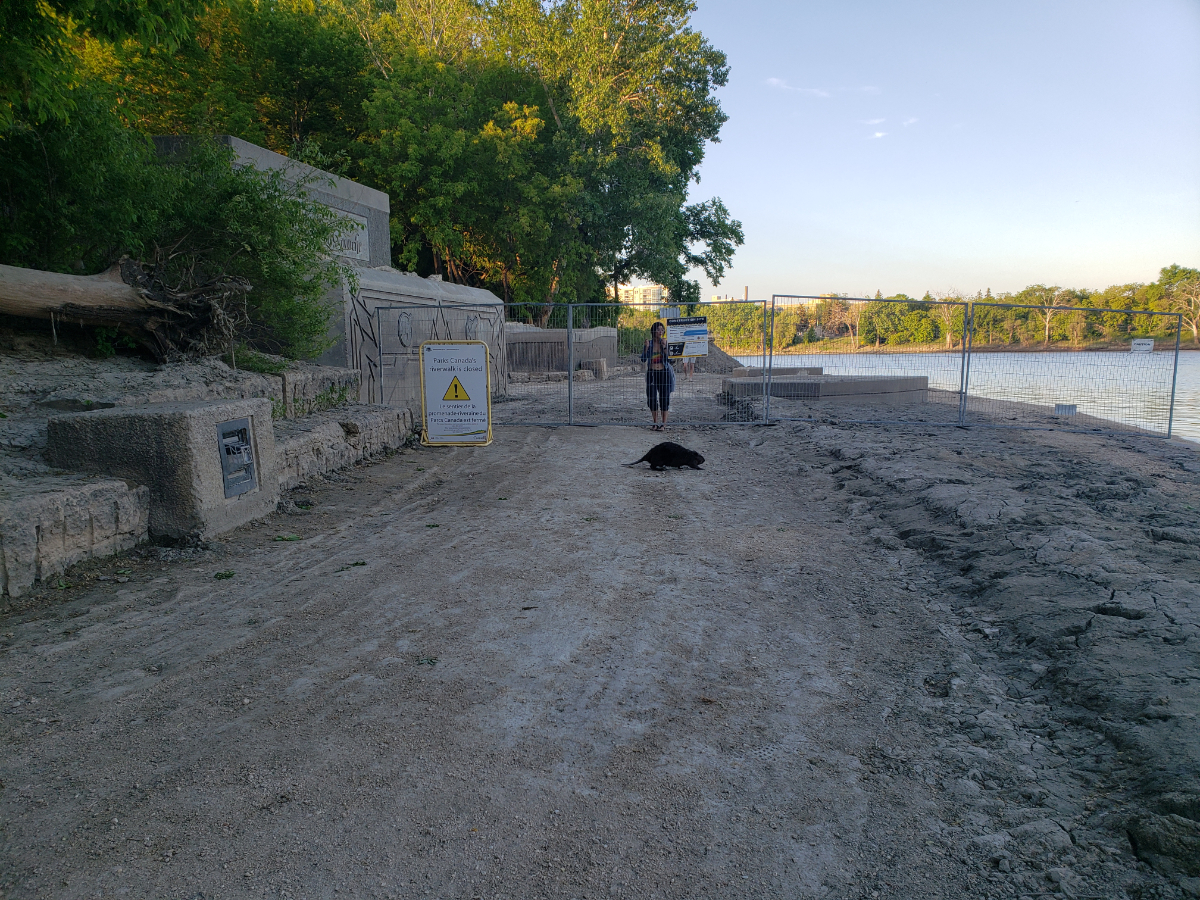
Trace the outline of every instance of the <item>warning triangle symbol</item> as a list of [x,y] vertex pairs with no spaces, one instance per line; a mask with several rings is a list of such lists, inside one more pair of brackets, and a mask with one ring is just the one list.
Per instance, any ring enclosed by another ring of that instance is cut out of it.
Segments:
[[442,400],[447,401],[465,401],[471,399],[455,375]]

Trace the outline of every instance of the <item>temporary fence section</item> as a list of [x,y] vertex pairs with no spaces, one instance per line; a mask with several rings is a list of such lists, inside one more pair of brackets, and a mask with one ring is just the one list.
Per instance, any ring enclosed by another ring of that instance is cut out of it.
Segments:
[[[1182,317],[1176,313],[955,301],[918,301],[776,294],[771,305],[772,338],[768,352],[768,418],[780,420],[835,416],[843,422],[909,422],[1134,432],[1171,436]],[[792,375],[801,367],[821,367],[820,377]]]
[[[770,314],[771,334],[766,361],[768,372],[768,417],[775,420],[803,420],[830,417],[849,422],[918,422],[936,424],[958,424],[961,418],[967,362],[967,344],[963,336],[970,309],[965,302],[937,302],[789,295],[774,295]],[[748,365],[763,365],[761,356],[743,358]]]
[[1049,427],[1096,431],[1129,431],[1170,437],[1173,425],[1175,388],[1182,321],[1180,314],[1143,311],[986,303],[973,303],[970,322],[963,423],[1019,427]]
[[650,424],[646,348],[656,321],[668,326],[673,380],[668,421],[677,425],[827,419],[842,421],[1061,428],[1171,435],[1182,316],[1172,313],[952,301],[918,301],[775,294],[771,301],[717,301],[681,309],[643,304],[393,304],[375,309],[380,401],[420,411],[419,345],[423,340],[484,340],[492,356],[492,414],[495,424]]
[[[737,354],[754,353],[761,355],[766,346],[767,302],[728,301],[679,310],[658,305],[616,303],[594,304],[561,304],[553,307],[509,306],[505,330],[509,374],[505,395],[492,405],[497,423],[650,424],[652,416],[649,405],[645,352],[653,325],[686,318],[703,318],[704,338],[686,349],[699,355],[672,358],[668,421],[679,424],[761,421],[765,414],[762,372],[757,375],[757,392],[731,395],[728,383],[741,367]],[[693,317],[676,314],[694,311]]]

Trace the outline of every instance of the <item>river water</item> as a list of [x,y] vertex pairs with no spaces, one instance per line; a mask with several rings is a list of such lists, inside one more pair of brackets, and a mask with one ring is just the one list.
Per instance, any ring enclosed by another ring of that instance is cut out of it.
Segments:
[[[1165,435],[1171,413],[1170,402],[1173,376],[1176,382],[1172,434],[1200,442],[1200,351],[1180,351],[1177,374],[1174,352],[1005,352],[975,351],[970,358],[969,384],[970,408],[987,412],[989,400],[1014,401],[1050,410],[1057,404],[1075,405],[1078,413]],[[930,388],[958,391],[964,362],[961,352],[935,353],[775,354],[774,367],[821,366],[828,375],[928,375]],[[751,366],[761,365],[761,356],[737,356],[738,361]]]

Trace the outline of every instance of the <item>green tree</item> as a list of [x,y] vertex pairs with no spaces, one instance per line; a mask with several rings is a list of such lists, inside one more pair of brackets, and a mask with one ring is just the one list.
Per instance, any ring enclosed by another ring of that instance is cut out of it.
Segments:
[[0,5],[0,132],[22,119],[34,124],[70,116],[77,96],[72,91],[77,81],[75,46],[85,35],[110,44],[130,39],[145,46],[176,47],[190,35],[194,16],[203,6],[194,0],[8,0]]
[[196,140],[188,153],[170,160],[158,156],[148,139],[125,128],[103,101],[79,88],[70,99],[75,113],[68,119],[55,119],[0,134],[0,151],[7,163],[0,175],[0,263],[83,275],[100,272],[127,255],[132,261],[121,274],[164,304],[164,326],[147,342],[158,352],[223,349],[236,340],[291,356],[309,356],[324,350],[330,312],[324,302],[325,291],[345,273],[328,258],[328,248],[343,223],[325,207],[306,199],[301,186],[286,183],[280,174],[233,167],[231,153],[209,140]]
[[1200,345],[1200,270],[1176,265],[1172,265],[1161,269],[1158,283],[1163,290],[1169,311],[1181,313],[1184,323],[1192,330],[1194,344]]
[[877,346],[886,343],[897,343],[894,337],[901,333],[903,316],[907,311],[907,302],[911,300],[906,295],[900,294],[886,300],[897,300],[906,301],[899,303],[895,302],[873,301],[868,304],[860,326],[860,337],[862,341],[873,342]]
[[1043,328],[1043,346],[1049,346],[1055,321],[1063,313],[1061,308],[1079,305],[1080,298],[1077,292],[1056,286],[1039,285],[1028,286],[1016,296],[1017,302],[1031,304],[1037,307],[1029,311],[1038,319]]
[[938,339],[939,331],[937,324],[931,319],[926,309],[922,308],[911,308],[901,319],[900,343],[927,344],[933,343]]
[[351,174],[367,127],[363,104],[371,92],[370,55],[352,21],[313,4],[312,0],[236,0],[226,5],[214,5],[197,21],[193,36],[177,48],[146,48],[132,41],[110,48],[90,44],[87,58],[92,74],[110,84],[118,110],[130,126],[149,134],[228,133],[288,155],[317,154],[324,165]]
[[243,320],[223,324],[225,341],[246,341],[255,347],[291,357],[313,357],[327,348],[331,311],[325,300],[327,291],[350,273],[328,256],[328,249],[344,224],[335,212],[305,196],[306,184],[289,183],[278,169],[267,172],[233,165],[232,153],[208,140],[199,139],[179,158],[164,161],[172,189],[161,225],[155,230],[153,255],[142,260],[149,277],[165,284],[220,284],[235,278],[249,286]]
[[940,333],[946,337],[946,350],[953,350],[955,334],[962,336],[963,322],[966,307],[960,304],[964,303],[964,297],[960,294],[952,292],[944,295],[940,295],[945,302],[932,305],[932,311],[937,320]]
[[572,170],[567,146],[547,125],[536,104],[542,93],[537,81],[501,63],[480,59],[454,66],[427,55],[411,53],[393,61],[390,76],[366,106],[375,137],[364,164],[373,181],[389,191],[393,208],[392,233],[394,252],[402,266],[418,271],[427,268],[459,283],[487,285],[512,302],[546,305],[558,299],[586,299],[595,282],[590,254],[578,231],[582,184]]
[[164,199],[172,190],[167,174],[158,164],[150,140],[123,127],[110,110],[107,98],[86,88],[77,88],[65,99],[73,111],[70,118],[52,118],[39,123],[25,121],[0,133],[0,241],[0,263],[58,272],[88,274],[103,271],[122,254],[147,251],[167,209]]
[[728,80],[726,58],[688,25],[695,5],[687,0],[570,0],[544,5],[534,0],[506,0],[496,6],[500,51],[537,76],[556,129],[567,139],[588,200],[579,226],[596,264],[614,288],[638,276],[666,285],[675,301],[686,304],[699,301],[699,284],[684,277],[690,268],[702,268],[710,279],[718,283],[744,235],[720,199],[691,204],[686,201],[707,141],[715,141],[726,118],[712,92]]

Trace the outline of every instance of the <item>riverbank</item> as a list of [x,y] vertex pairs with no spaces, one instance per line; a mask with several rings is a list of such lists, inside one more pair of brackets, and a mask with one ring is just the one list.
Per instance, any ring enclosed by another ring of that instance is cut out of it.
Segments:
[[[993,430],[848,428],[828,425],[675,429],[665,435],[705,454],[704,470],[658,473],[621,467],[660,437],[635,428],[500,428],[492,448],[420,449],[303,487],[292,509],[200,549],[147,549],[69,571],[63,590],[43,590],[0,623],[6,756],[0,763],[5,897],[236,895],[403,897],[1010,897],[1047,895],[1175,899],[1200,890],[1185,843],[1196,830],[1200,673],[1197,657],[1200,457],[1181,445],[1142,438]],[[651,496],[664,515],[641,515]]]

